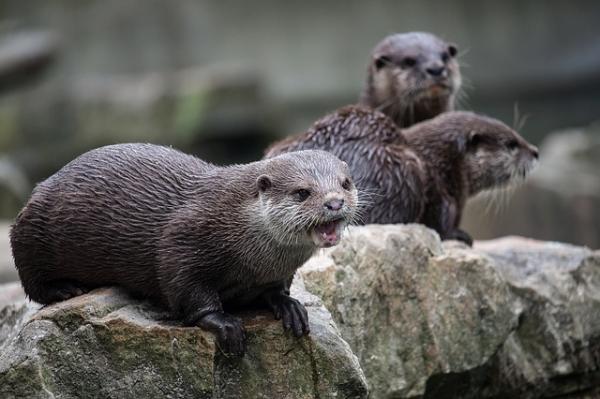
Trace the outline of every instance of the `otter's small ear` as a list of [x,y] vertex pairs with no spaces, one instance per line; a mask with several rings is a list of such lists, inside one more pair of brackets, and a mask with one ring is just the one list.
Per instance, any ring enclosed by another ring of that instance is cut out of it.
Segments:
[[267,175],[262,175],[258,177],[256,182],[259,192],[264,192],[271,188],[272,186],[272,182],[271,178]]
[[456,44],[452,43],[451,42],[448,46],[448,53],[449,53],[451,57],[455,57],[457,55],[458,51]]
[[388,65],[391,64],[391,60],[388,56],[382,55],[381,56],[377,56],[375,59],[374,64],[377,70],[379,70]]

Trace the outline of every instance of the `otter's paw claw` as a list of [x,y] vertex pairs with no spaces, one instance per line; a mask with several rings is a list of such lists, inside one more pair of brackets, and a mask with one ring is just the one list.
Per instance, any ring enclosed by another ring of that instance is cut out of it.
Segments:
[[300,337],[309,333],[310,331],[308,319],[308,314],[304,306],[299,301],[284,294],[280,294],[270,298],[268,302],[277,320],[282,319],[284,328],[287,330],[291,329],[296,337]]
[[67,300],[71,298],[85,294],[88,290],[82,287],[78,286],[73,283],[69,281],[63,280],[65,281],[56,281],[52,283],[48,289],[47,295],[49,299],[49,302],[55,302]]
[[238,318],[224,313],[212,313],[205,316],[199,323],[200,327],[204,328],[211,331],[215,334],[217,341],[217,345],[224,354],[238,356],[243,356],[246,350],[246,336],[242,321]]

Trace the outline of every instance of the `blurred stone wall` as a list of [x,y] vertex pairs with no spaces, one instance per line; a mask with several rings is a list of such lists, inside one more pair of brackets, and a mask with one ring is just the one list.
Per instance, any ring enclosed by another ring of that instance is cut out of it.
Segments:
[[[600,3],[592,1],[482,1],[476,0],[432,1],[398,1],[392,0],[329,2],[310,0],[299,2],[282,2],[275,0],[240,1],[74,0],[47,1],[41,0],[2,0],[3,25],[6,30],[21,28],[43,28],[57,31],[63,39],[64,51],[49,79],[54,85],[44,93],[50,97],[60,96],[89,79],[157,72],[166,73],[197,66],[234,66],[255,72],[260,76],[268,101],[292,114],[281,121],[283,130],[303,129],[314,117],[355,99],[361,87],[370,48],[384,36],[397,31],[429,30],[459,44],[467,83],[465,107],[491,112],[511,123],[514,105],[518,103],[522,113],[530,114],[527,130],[537,142],[547,131],[562,127],[586,124],[597,118],[600,106],[597,100],[600,90]],[[49,107],[46,101],[41,101],[40,108]]]
[[[431,31],[460,45],[466,96],[460,107],[490,114],[512,125],[515,106],[528,118],[522,135],[538,144],[548,132],[561,128],[586,125],[600,118],[600,1],[501,1],[457,0],[440,2],[431,0],[318,1],[284,2],[273,0],[238,1],[146,0],[1,0],[0,5],[0,41],[17,31],[41,29],[56,33],[60,37],[59,55],[41,81],[0,97],[0,151],[9,170],[17,170],[15,180],[27,176],[30,186],[47,176],[82,151],[95,146],[122,141],[149,141],[173,145],[218,163],[243,162],[260,157],[262,149],[275,137],[303,130],[318,117],[357,98],[363,82],[369,51],[376,42],[389,33],[416,30]],[[11,218],[24,198],[8,189],[8,205],[0,204],[3,216]]]

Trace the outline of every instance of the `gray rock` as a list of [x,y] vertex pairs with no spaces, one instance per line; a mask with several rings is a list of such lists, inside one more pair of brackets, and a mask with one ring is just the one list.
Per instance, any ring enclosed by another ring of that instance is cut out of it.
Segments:
[[373,398],[431,398],[552,397],[556,395],[575,395],[570,397],[584,397],[584,391],[595,388],[600,357],[600,261],[598,253],[580,247],[515,238],[478,243],[473,250],[455,242],[441,243],[435,233],[421,226],[372,226],[352,228],[341,244],[312,259],[299,270],[308,290],[322,297],[342,333],[358,357],[368,380]]
[[[352,227],[340,245],[320,253],[303,266],[292,287],[292,294],[308,306],[311,323],[311,336],[298,340],[283,332],[281,324],[266,313],[250,312],[242,314],[249,333],[249,351],[243,359],[226,358],[216,349],[212,336],[196,328],[186,328],[165,319],[165,314],[114,289],[105,289],[39,310],[23,300],[19,285],[12,285],[14,303],[0,309],[0,397],[116,397],[296,398],[367,397],[367,380],[373,398],[595,398],[600,392],[600,252],[565,244],[513,237],[478,243],[471,249],[458,242],[441,242],[434,232],[420,225],[381,226]],[[305,291],[321,296],[323,301]]]
[[[0,223],[0,284],[18,281],[18,274],[15,267],[10,246],[9,233],[10,224],[5,221]],[[1,297],[2,288],[0,288],[0,295]]]
[[25,299],[25,294],[22,287],[20,282],[10,282],[12,283],[0,284],[0,309],[10,304],[19,302],[23,302]]
[[248,352],[244,358],[227,358],[216,349],[212,335],[197,328],[187,328],[165,319],[166,314],[145,303],[132,300],[116,289],[104,289],[32,312],[23,304],[10,308],[13,331],[0,345],[0,397],[5,398],[299,398],[367,398],[366,383],[356,358],[341,338],[329,314],[317,298],[295,287],[296,295],[307,305],[311,324],[311,336],[298,340],[283,330],[281,323],[264,312],[242,313],[249,337]]
[[20,281],[6,284],[0,284],[0,352],[2,352],[4,344],[8,342],[15,337],[21,327],[40,306],[34,303],[26,303],[25,298],[25,294],[21,286]]
[[476,243],[476,249],[488,255],[493,259],[497,269],[508,282],[513,292],[519,296],[524,308],[518,327],[509,337],[498,354],[492,367],[499,372],[497,382],[521,397],[586,397],[587,390],[597,390],[600,384],[600,251],[594,252],[586,248],[553,242],[544,242],[516,237],[509,237],[496,240]]

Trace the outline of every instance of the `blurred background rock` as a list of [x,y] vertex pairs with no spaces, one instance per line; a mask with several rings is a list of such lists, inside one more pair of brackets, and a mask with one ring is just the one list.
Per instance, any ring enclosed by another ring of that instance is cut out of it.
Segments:
[[264,147],[275,138],[304,130],[318,117],[338,107],[355,101],[362,86],[371,47],[389,33],[416,30],[430,31],[460,46],[466,97],[459,105],[513,123],[516,104],[521,115],[529,115],[521,134],[542,147],[542,162],[537,174],[498,210],[485,211],[488,200],[475,201],[468,209],[465,223],[478,239],[513,233],[600,247],[600,129],[592,125],[600,116],[600,3],[592,1],[402,1],[391,0],[330,2],[315,1],[291,2],[276,1],[106,0],[1,0],[0,9],[0,215],[8,221],[13,218],[34,185],[80,153],[93,147],[116,142],[143,141],[172,145],[217,163],[245,162],[259,158]]

